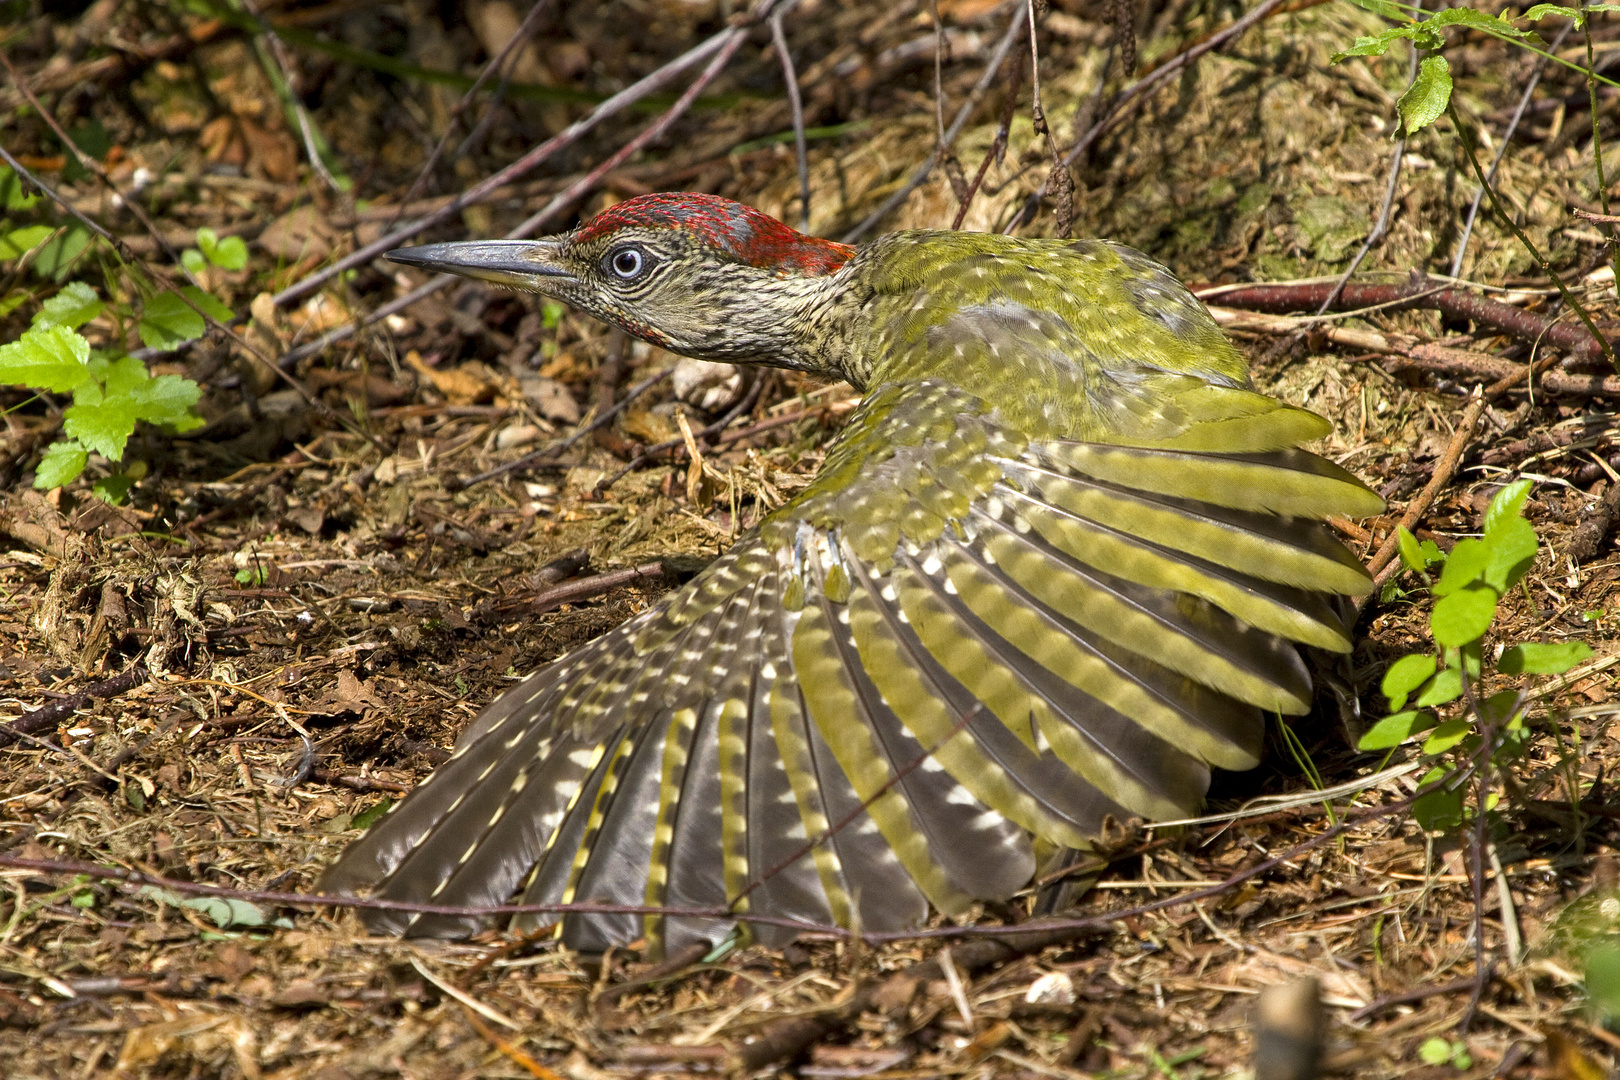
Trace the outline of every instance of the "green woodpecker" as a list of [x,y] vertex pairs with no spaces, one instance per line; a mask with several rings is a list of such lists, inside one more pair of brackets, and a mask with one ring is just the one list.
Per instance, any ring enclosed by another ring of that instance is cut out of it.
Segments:
[[[326,871],[326,892],[448,905],[568,903],[714,909],[796,922],[894,931],[1021,892],[1051,858],[1091,844],[1109,821],[1180,819],[1199,809],[1213,767],[1240,771],[1256,764],[1267,713],[1304,714],[1313,695],[1297,646],[1349,650],[1344,600],[1371,588],[1365,568],[1326,532],[1323,518],[1378,514],[1382,501],[1345,470],[1299,448],[1330,431],[1325,419],[1254,391],[1242,358],[1198,301],[1161,266],[1119,244],[916,230],[891,234],[858,249],[807,236],[734,201],[698,193],[631,198],[556,239],[439,244],[393,252],[393,260],[543,294],[687,357],[780,366],[848,382],[865,394],[812,482],[692,581],[622,626],[517,683],[477,717],[446,761]],[[601,912],[566,916],[562,939],[587,952],[645,937],[652,953],[723,936],[738,919]],[[478,930],[479,918],[369,911],[373,930],[451,938]],[[795,931],[777,923],[751,925],[754,939],[779,943]]]

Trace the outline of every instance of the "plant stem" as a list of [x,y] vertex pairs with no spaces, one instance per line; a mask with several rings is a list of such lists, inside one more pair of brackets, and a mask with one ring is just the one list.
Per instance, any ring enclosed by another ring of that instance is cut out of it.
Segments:
[[[1589,95],[1589,106],[1591,117],[1594,159],[1598,194],[1601,212],[1607,217],[1610,213],[1608,195],[1603,163],[1596,74],[1590,20],[1589,0],[1581,0],[1580,24],[1585,36],[1586,58],[1586,83]],[[1612,265],[1615,271],[1614,288],[1620,297],[1620,239],[1612,221],[1608,225]]]
[[1447,112],[1452,121],[1465,154],[1480,184],[1487,194],[1497,214],[1537,263],[1546,276],[1558,290],[1564,300],[1585,324],[1612,369],[1616,364],[1613,348],[1605,336],[1598,330],[1589,314],[1510,214],[1483,172],[1453,99],[1447,101]]

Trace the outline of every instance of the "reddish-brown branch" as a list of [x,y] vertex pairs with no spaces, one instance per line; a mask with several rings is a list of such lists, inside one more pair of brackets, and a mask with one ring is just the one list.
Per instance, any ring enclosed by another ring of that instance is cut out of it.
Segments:
[[[1330,307],[1340,312],[1381,306],[1391,310],[1436,310],[1451,317],[1467,319],[1533,343],[1538,342],[1587,358],[1597,358],[1603,350],[1584,327],[1567,324],[1486,298],[1465,290],[1420,279],[1400,284],[1378,284],[1358,283],[1346,285]],[[1330,281],[1290,284],[1269,284],[1205,290],[1199,294],[1208,302],[1230,307],[1280,314],[1303,311],[1314,312],[1329,298],[1335,285]]]

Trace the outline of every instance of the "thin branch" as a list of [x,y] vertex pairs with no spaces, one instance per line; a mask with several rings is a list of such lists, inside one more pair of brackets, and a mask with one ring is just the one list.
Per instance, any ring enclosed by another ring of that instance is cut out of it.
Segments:
[[[1488,181],[1494,181],[1499,166],[1511,143],[1517,128],[1523,117],[1544,71],[1546,57],[1539,57],[1536,62],[1516,108],[1500,139],[1500,143],[1486,176]],[[1450,269],[1450,276],[1454,278],[1461,276],[1461,268],[1481,201],[1486,191],[1481,187],[1476,187]],[[1549,52],[1556,53],[1574,25],[1571,21],[1563,27],[1549,47]]]
[[482,88],[496,72],[503,72],[501,88],[483,112],[486,117],[493,114],[509,77],[508,61],[533,34],[542,16],[553,4],[553,0],[535,0],[516,32],[499,54],[491,58],[481,70],[474,82],[452,109],[445,123],[445,128],[400,204],[401,209],[394,219],[396,224],[404,212],[404,207],[413,201],[425,187],[445,150],[457,125]]
[[[366,263],[378,255],[481,202],[499,188],[522,177],[579,140],[604,121],[657,92],[692,67],[730,45],[748,30],[746,26],[732,27],[719,32],[597,106],[588,115],[506,167],[489,176],[437,210],[391,232],[275,295],[273,301],[283,307],[309,294],[347,270]],[[778,0],[767,0],[766,7],[773,7]]]
[[780,61],[790,104],[795,141],[795,151],[800,187],[801,215],[801,231],[808,232],[810,227],[810,210],[811,194],[807,154],[807,143],[801,91],[783,26],[784,11],[778,11],[769,19],[773,43]]
[[1564,300],[1586,325],[1602,354],[1612,368],[1617,364],[1611,344],[1597,328],[1585,308],[1568,288],[1546,259],[1502,204],[1499,196],[1484,174],[1457,109],[1454,98],[1447,101],[1447,110],[1458,136],[1459,142],[1481,185],[1487,193],[1497,214],[1556,287]]
[[1018,0],[1019,7],[1014,13],[996,49],[966,102],[959,109],[941,145],[932,156],[920,165],[900,188],[842,238],[843,243],[855,243],[909,196],[914,190],[924,182],[941,160],[941,150],[950,146],[977,107],[1002,66],[1019,34],[1024,16],[1023,8],[1024,0]]

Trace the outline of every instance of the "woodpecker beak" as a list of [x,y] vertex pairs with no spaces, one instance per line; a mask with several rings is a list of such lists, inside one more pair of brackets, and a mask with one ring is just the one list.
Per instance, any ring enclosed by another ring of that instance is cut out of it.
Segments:
[[385,255],[390,260],[439,272],[451,273],[510,287],[532,290],[540,289],[543,279],[577,280],[559,261],[561,242],[542,240],[488,240],[434,244],[390,251]]

